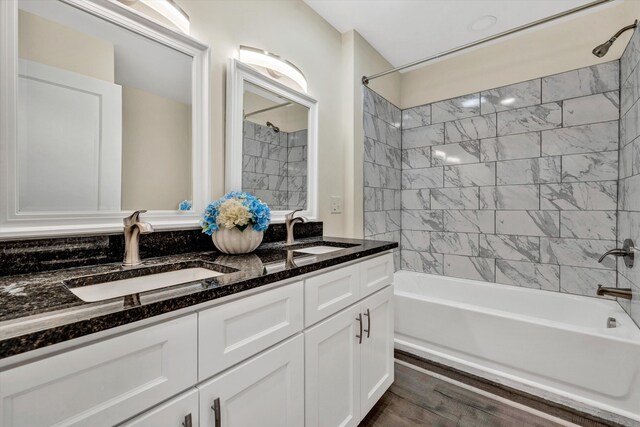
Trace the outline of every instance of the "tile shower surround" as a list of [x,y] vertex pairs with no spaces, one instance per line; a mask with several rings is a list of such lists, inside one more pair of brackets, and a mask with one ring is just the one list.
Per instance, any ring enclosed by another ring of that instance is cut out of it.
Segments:
[[[387,107],[383,99],[365,88],[365,236],[376,239],[378,233],[395,239],[398,233],[396,183],[398,168],[401,176],[400,224],[401,265],[403,269],[547,290],[594,296],[597,285],[616,286],[616,262],[612,257],[599,264],[596,259],[605,251],[616,246],[616,225],[618,162],[619,79],[620,73],[619,60],[606,63],[402,110],[400,168],[397,164],[397,140],[388,137],[398,129],[393,114],[382,114]],[[367,126],[367,120],[374,122],[375,126]]]
[[[640,101],[640,46],[640,32],[635,31],[620,60],[621,93],[620,100],[620,138],[619,161],[618,224],[617,241],[620,248],[625,238],[632,238],[636,245],[640,245],[640,179]],[[624,300],[619,300],[621,304],[639,326],[640,324],[640,267],[637,262],[635,268],[629,269],[625,265],[621,258],[618,262],[618,287],[625,288],[632,288],[635,297],[632,301]]]
[[282,132],[277,133],[268,127],[244,120],[243,128],[243,169],[242,182],[243,190],[254,194],[270,206],[274,210],[282,210],[304,208],[307,196],[306,190],[307,182],[307,129],[294,132]]
[[[402,161],[401,142],[401,110],[391,103],[368,88],[363,86],[364,112],[364,131],[365,137],[364,148],[364,235],[366,239],[400,242],[401,207],[401,165]],[[396,269],[400,268],[400,249],[394,251],[394,258]]]

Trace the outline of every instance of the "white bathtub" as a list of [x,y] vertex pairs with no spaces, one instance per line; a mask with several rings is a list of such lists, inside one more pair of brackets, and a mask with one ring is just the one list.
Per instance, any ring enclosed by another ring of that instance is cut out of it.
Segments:
[[[613,301],[419,273],[400,271],[395,274],[395,348],[438,362],[616,421],[629,424],[623,417],[640,422],[640,331],[618,304]],[[608,317],[617,319],[617,328],[606,328]]]

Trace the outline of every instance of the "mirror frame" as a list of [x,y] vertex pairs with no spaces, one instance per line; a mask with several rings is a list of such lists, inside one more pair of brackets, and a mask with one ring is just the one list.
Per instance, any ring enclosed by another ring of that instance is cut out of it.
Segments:
[[[54,236],[121,232],[123,228],[122,219],[131,211],[107,212],[51,212],[17,213],[17,202],[15,156],[17,136],[18,34],[18,0],[1,0],[0,5],[0,90],[2,96],[0,103],[0,240]],[[210,157],[210,48],[200,42],[134,10],[114,0],[57,0],[192,57],[192,195],[193,209],[184,213],[177,210],[154,210],[144,214],[144,220],[150,222],[156,230],[197,228],[200,224],[200,215],[211,198]]]
[[[242,187],[243,141],[243,104],[245,83],[249,83],[288,99],[308,108],[307,173],[307,207],[299,213],[309,220],[318,220],[317,184],[318,186],[317,167],[318,156],[317,152],[318,130],[318,104],[315,99],[265,76],[256,70],[236,59],[231,58],[227,72],[226,140],[225,171],[225,191],[240,191]],[[284,222],[285,216],[290,210],[273,210],[272,215],[272,222]]]

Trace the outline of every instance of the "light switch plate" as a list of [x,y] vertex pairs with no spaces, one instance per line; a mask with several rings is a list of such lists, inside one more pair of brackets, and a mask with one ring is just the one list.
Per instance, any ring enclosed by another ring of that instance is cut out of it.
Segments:
[[330,205],[331,213],[334,214],[342,213],[343,206],[342,203],[342,198],[338,196],[331,196],[330,199]]

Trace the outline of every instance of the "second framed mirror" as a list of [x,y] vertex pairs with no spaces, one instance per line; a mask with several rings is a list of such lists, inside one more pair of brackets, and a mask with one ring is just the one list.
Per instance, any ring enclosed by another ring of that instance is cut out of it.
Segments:
[[271,207],[273,221],[282,221],[285,214],[295,209],[301,209],[301,215],[313,220],[317,218],[317,102],[307,95],[294,90],[262,74],[256,70],[236,60],[231,60],[228,74],[227,95],[226,186],[226,191],[245,191],[253,194]]

